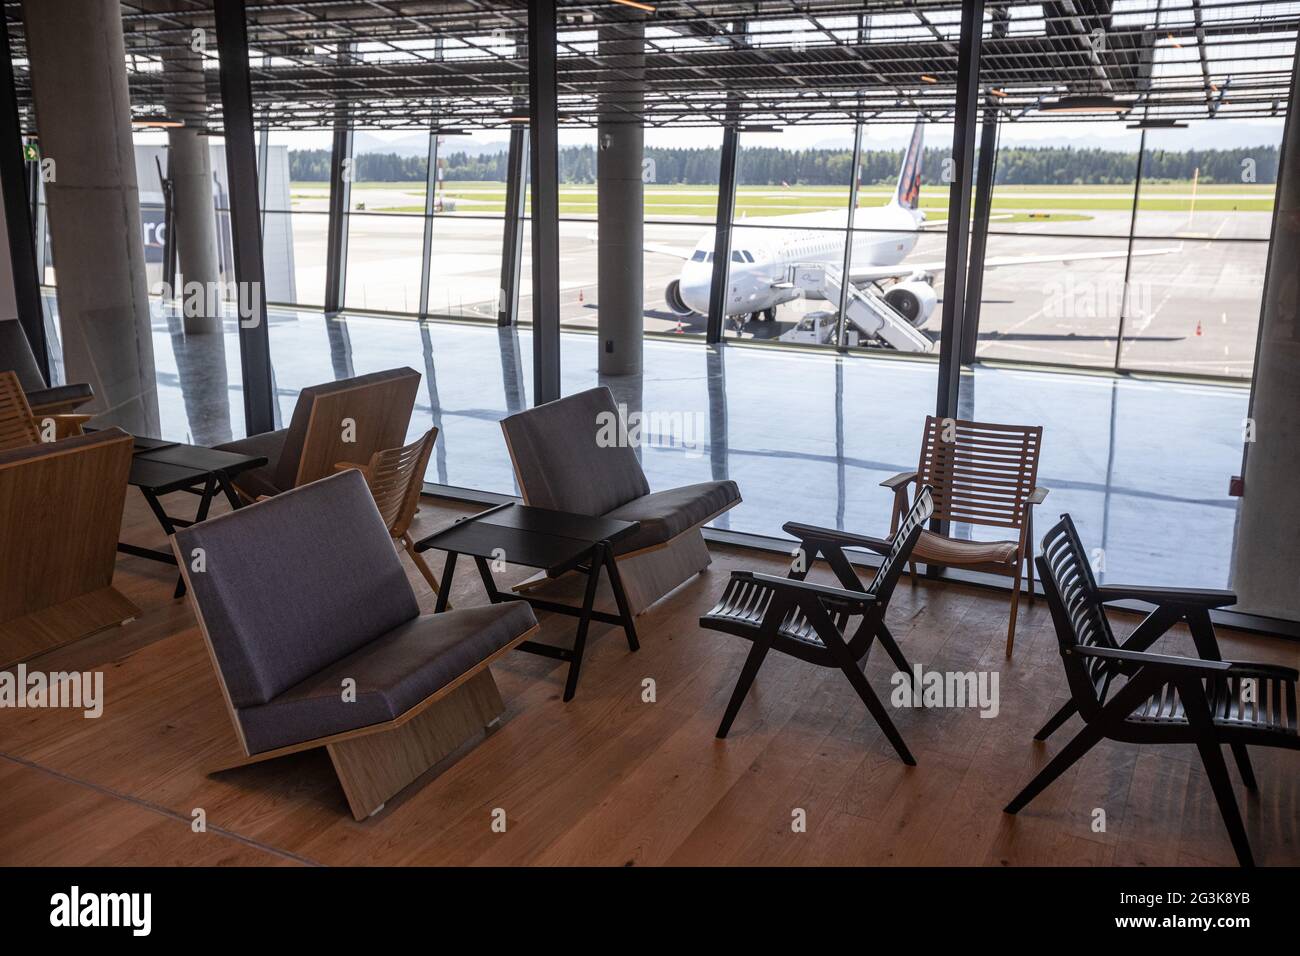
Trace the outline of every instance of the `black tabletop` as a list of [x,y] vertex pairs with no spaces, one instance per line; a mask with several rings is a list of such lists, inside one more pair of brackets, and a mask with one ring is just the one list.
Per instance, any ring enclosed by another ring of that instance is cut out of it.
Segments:
[[486,558],[502,558],[510,563],[529,567],[551,569],[574,564],[589,554],[599,541],[615,542],[635,532],[639,527],[639,523],[594,516],[586,516],[510,503],[462,520],[417,542],[416,551],[435,549]]
[[216,450],[199,446],[137,438],[128,481],[133,486],[149,489],[160,494],[193,486],[207,479],[209,475],[220,474],[229,477],[268,463],[265,457]]

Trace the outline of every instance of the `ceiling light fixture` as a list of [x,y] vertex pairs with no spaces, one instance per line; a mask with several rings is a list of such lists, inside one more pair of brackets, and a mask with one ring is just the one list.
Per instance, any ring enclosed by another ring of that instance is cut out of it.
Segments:
[[1084,95],[1070,95],[1062,96],[1055,100],[1043,103],[1039,108],[1043,112],[1074,113],[1083,113],[1106,112],[1121,113],[1126,112],[1131,108],[1131,104],[1121,103],[1112,96],[1103,94],[1086,94]]
[[923,82],[931,84],[936,84],[940,81],[932,75],[928,74],[921,74],[919,79]]
[[153,129],[180,128],[185,126],[184,120],[160,114],[142,115],[132,118],[132,126],[138,129]]
[[656,9],[653,5],[640,2],[636,0],[610,0],[610,2],[621,5],[630,7],[647,12],[654,13]]

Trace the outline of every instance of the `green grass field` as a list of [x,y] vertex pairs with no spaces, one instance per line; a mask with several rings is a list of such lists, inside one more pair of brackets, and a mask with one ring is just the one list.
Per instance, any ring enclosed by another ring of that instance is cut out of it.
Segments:
[[[1012,222],[1036,218],[1030,213],[1053,213],[1050,218],[1065,221],[1086,219],[1089,211],[1129,211],[1133,207],[1131,186],[999,186],[993,198],[993,209],[1012,213]],[[736,217],[743,218],[785,215],[843,209],[848,199],[848,187],[802,186],[742,186],[737,188]],[[711,219],[716,205],[716,186],[648,185],[645,192],[645,215],[650,218]],[[1272,212],[1274,187],[1269,184],[1201,184],[1197,188],[1196,209],[1209,211]],[[418,214],[424,211],[424,190],[414,183],[352,183],[354,209],[361,203],[367,211]],[[498,215],[504,212],[505,186],[498,182],[448,182],[442,192],[456,202],[456,212]],[[1191,182],[1144,184],[1139,206],[1141,210],[1183,212],[1192,210]],[[597,213],[595,185],[560,185],[560,215],[593,216]],[[328,198],[328,183],[293,182],[291,192],[294,205]],[[922,190],[921,207],[929,213],[947,215],[947,190],[930,185]],[[885,204],[894,191],[888,186],[866,186],[859,189],[859,208]]]

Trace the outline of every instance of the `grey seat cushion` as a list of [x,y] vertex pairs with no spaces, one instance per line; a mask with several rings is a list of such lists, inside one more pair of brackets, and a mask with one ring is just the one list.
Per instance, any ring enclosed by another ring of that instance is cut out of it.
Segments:
[[[391,539],[360,471],[350,470],[176,532],[175,539],[180,552],[191,568],[188,578],[232,703],[237,708],[262,704],[418,615],[419,607]],[[204,571],[193,570],[195,548],[203,549]]]
[[663,543],[741,500],[737,484],[730,479],[690,485],[645,495],[606,513],[604,517],[641,522],[638,531],[615,545],[616,554],[624,554]]
[[288,429],[281,429],[276,431],[257,434],[216,446],[217,450],[268,458],[267,465],[240,473],[234,480],[235,485],[248,497],[255,500],[259,496],[273,496],[285,490],[277,485],[275,476]]
[[500,421],[526,502],[532,506],[596,516],[649,493],[648,484],[632,446],[605,441],[618,436],[618,408],[608,387],[600,386],[508,417]]
[[[293,686],[268,703],[239,710],[239,718],[251,753],[261,752],[394,719],[491,656],[537,623],[530,606],[521,600],[420,616]],[[343,701],[343,681],[349,677],[356,682],[355,701]]]

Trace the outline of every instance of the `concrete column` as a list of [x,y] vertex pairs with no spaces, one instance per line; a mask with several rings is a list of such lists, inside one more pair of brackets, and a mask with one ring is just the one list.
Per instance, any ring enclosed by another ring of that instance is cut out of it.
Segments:
[[1239,597],[1239,610],[1300,621],[1300,496],[1296,495],[1300,463],[1300,286],[1295,265],[1300,259],[1300,128],[1295,107],[1300,101],[1300,51],[1298,47],[1280,161],[1275,216],[1261,314],[1251,406],[1255,441],[1248,446],[1235,554],[1232,586]]
[[598,200],[598,370],[601,375],[639,374],[642,369],[644,326],[643,240],[644,232],[643,128],[640,114],[644,91],[644,24],[631,21],[599,28],[598,55],[604,64],[615,71],[608,91],[600,94],[597,151]]
[[89,382],[95,391],[95,425],[116,424],[138,435],[157,436],[160,428],[137,178],[134,157],[120,5],[116,0],[24,0],[23,6],[32,88],[43,158],[55,161],[54,179],[46,184],[48,214],[57,268],[57,292],[67,380]]
[[[185,127],[169,129],[167,175],[172,180],[175,215],[175,241],[178,254],[179,272],[186,282],[199,282],[205,290],[215,288],[220,279],[215,212],[212,198],[213,183],[208,136],[200,135],[206,114],[206,97],[201,56],[184,46],[165,51],[163,59],[166,88],[166,107],[168,115],[185,120]],[[220,297],[204,295],[202,309],[184,309],[184,330],[187,335],[222,332]],[[216,309],[208,311],[207,303],[217,305]]]

